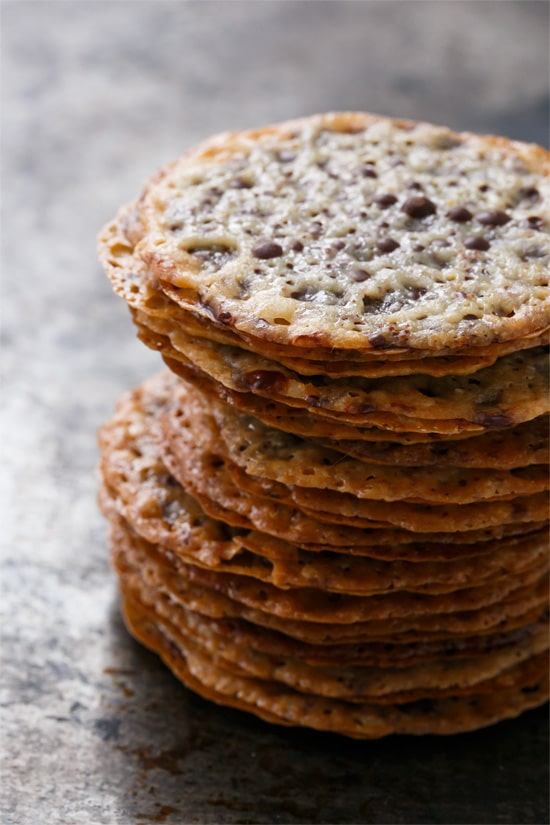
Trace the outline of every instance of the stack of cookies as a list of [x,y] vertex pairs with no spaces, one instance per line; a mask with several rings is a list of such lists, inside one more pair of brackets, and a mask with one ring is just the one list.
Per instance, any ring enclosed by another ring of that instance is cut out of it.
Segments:
[[141,341],[160,352],[169,369],[127,395],[101,431],[101,506],[111,524],[111,546],[129,631],[160,655],[181,681],[201,695],[281,724],[307,726],[365,739],[396,733],[449,733],[479,728],[538,705],[548,697],[548,519],[549,155],[539,147],[417,123],[354,113],[317,116],[258,131],[221,135],[190,152],[149,180],[139,201],[123,209],[100,236],[100,257],[117,293],[128,302]]

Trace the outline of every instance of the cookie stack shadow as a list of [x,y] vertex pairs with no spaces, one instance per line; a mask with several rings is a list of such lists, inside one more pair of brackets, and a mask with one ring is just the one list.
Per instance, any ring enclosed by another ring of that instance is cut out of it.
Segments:
[[[254,713],[270,722],[311,727],[359,738],[375,738],[392,733],[443,734],[477,729],[541,704],[548,697],[548,331],[540,321],[521,327],[514,338],[435,349],[392,346],[371,335],[368,347],[340,347],[312,333],[307,346],[238,327],[233,318],[205,306],[194,289],[181,289],[142,249],[148,229],[140,204],[126,207],[100,236],[100,257],[117,293],[128,302],[142,342],[161,353],[169,368],[125,396],[101,431],[101,508],[110,522],[112,559],[119,577],[125,620],[133,635],[158,654],[185,684],[208,699]],[[196,260],[206,269],[226,265],[219,241],[196,249]],[[265,240],[261,263],[272,255]]]

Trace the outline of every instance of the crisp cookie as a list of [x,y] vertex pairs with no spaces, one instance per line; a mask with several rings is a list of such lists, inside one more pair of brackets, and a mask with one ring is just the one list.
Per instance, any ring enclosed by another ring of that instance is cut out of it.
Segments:
[[140,339],[162,356],[170,370],[126,395],[100,431],[100,506],[110,524],[110,547],[130,632],[159,654],[185,684],[211,700],[251,712],[278,725],[302,725],[368,739],[395,733],[450,733],[475,729],[534,707],[548,697],[548,385],[550,218],[549,152],[532,145],[359,112],[312,116],[260,130],[221,135],[196,147],[149,179],[139,200],[123,208],[99,236],[99,256],[116,293],[128,303]]
[[519,339],[548,325],[549,298],[547,276],[550,248],[548,236],[548,153],[542,148],[500,138],[461,133],[425,124],[355,113],[316,116],[253,132],[229,133],[207,141],[165,169],[147,185],[138,206],[143,233],[136,250],[161,282],[180,289],[184,301],[200,314],[255,337],[298,347],[318,346],[384,350],[394,347],[436,351],[447,347],[456,351],[489,343]]
[[[386,429],[442,432],[467,431],[475,433],[486,429],[510,427],[549,412],[548,387],[549,358],[545,347],[536,347],[501,357],[496,363],[478,371],[473,376],[446,376],[438,378],[421,375],[372,379],[356,378],[334,379],[323,376],[303,377],[274,362],[243,350],[189,337],[177,330],[169,336],[170,345],[163,345],[163,354],[190,363],[195,370],[232,391],[250,392],[261,397],[314,411],[316,415],[364,425],[372,424]],[[156,335],[163,335],[164,326],[149,318],[147,327],[138,313],[136,320],[145,341],[151,328]]]
[[548,325],[518,339],[470,347],[457,351],[453,348],[441,348],[435,353],[429,350],[401,348],[363,350],[319,347],[309,340],[307,348],[276,343],[248,335],[244,332],[215,322],[212,318],[195,312],[193,305],[185,301],[181,291],[165,283],[161,289],[158,281],[135,252],[135,244],[144,236],[135,204],[122,208],[114,220],[103,229],[98,238],[98,254],[116,293],[125,300],[133,311],[170,325],[190,335],[263,355],[306,375],[312,374],[373,376],[382,375],[405,375],[423,370],[424,374],[440,375],[449,374],[468,374],[492,363],[503,355],[548,342],[549,329]]
[[197,405],[187,396],[184,404],[180,403],[161,419],[167,447],[163,450],[163,461],[170,471],[210,515],[235,526],[250,527],[300,543],[310,543],[311,525],[303,517],[303,513],[329,523],[371,528],[392,526],[415,532],[440,532],[451,528],[460,531],[483,529],[501,524],[526,523],[543,520],[547,512],[547,496],[542,493],[502,500],[435,506],[423,503],[375,501],[336,491],[291,486],[250,476],[233,464],[223,449],[223,443],[213,416]]
[[530,494],[547,490],[550,482],[546,464],[516,467],[512,471],[461,467],[447,464],[440,468],[407,467],[372,464],[342,456],[342,452],[327,449],[266,426],[253,417],[245,415],[201,395],[196,388],[181,387],[181,403],[184,407],[193,403],[213,414],[225,447],[225,454],[248,474],[289,485],[329,489],[351,493],[361,498],[378,499],[393,501],[414,499],[439,503],[443,502],[466,503]]
[[[547,571],[542,564],[509,586],[491,585],[451,594],[435,595],[398,593],[372,596],[367,599],[327,593],[321,601],[308,589],[279,592],[267,584],[259,588],[257,584],[242,577],[202,570],[193,565],[179,564],[177,570],[172,558],[119,522],[113,522],[111,532],[111,551],[114,566],[122,581],[137,587],[143,583],[189,609],[212,618],[241,619],[258,627],[276,631],[301,643],[322,646],[321,656],[326,646],[371,644],[382,642],[394,645],[445,643],[473,637],[504,633],[527,627],[548,612]],[[337,621],[332,621],[330,610],[339,606]]]
[[540,639],[544,630],[548,642],[548,611],[539,614],[533,622],[512,631],[433,642],[398,644],[371,642],[360,644],[334,644],[321,646],[298,641],[281,633],[238,618],[216,618],[193,610],[183,603],[173,601],[160,583],[148,582],[131,572],[127,564],[121,571],[121,585],[125,591],[139,594],[140,601],[154,606],[159,613],[170,618],[176,611],[179,615],[179,624],[208,646],[214,638],[221,652],[230,646],[237,650],[258,651],[271,657],[283,657],[312,666],[329,668],[346,667],[375,668],[394,671],[442,661],[452,664],[465,660],[482,662],[484,658],[512,649],[529,648],[535,636]]
[[189,611],[164,597],[161,592],[145,586],[134,588],[125,584],[123,588],[124,595],[154,610],[160,621],[170,625],[172,633],[179,643],[201,651],[223,668],[234,669],[244,675],[281,683],[305,694],[344,699],[349,702],[400,703],[428,697],[440,698],[445,695],[462,695],[483,690],[486,681],[506,672],[511,668],[548,649],[548,632],[546,623],[540,620],[524,638],[522,645],[511,645],[486,654],[482,660],[462,658],[455,660],[449,655],[427,662],[412,664],[398,668],[347,664],[325,665],[312,664],[288,655],[268,653],[257,647],[244,647],[229,636],[216,632],[210,619],[194,614],[194,621],[189,622]]
[[305,695],[273,682],[253,678],[216,665],[209,656],[198,650],[196,645],[179,643],[178,635],[167,621],[160,621],[155,611],[128,597],[124,600],[123,611],[128,628],[146,646],[160,654],[166,663],[185,684],[208,699],[254,713],[267,721],[288,725],[300,725],[343,734],[358,738],[377,738],[393,733],[424,734],[430,733],[445,734],[471,730],[517,715],[526,709],[543,703],[548,698],[548,656],[540,653],[485,684],[483,689],[468,696],[414,701],[393,706],[348,703],[342,700]]

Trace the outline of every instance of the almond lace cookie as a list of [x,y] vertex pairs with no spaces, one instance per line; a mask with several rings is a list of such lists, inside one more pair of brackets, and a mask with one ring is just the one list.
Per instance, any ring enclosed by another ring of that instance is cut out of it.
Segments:
[[[403,590],[411,592],[451,592],[508,576],[516,576],[543,560],[547,537],[546,531],[528,532],[525,539],[502,539],[498,542],[480,542],[481,548],[473,544],[443,548],[432,542],[420,547],[406,546],[401,552],[403,560],[398,562],[394,551],[390,564],[382,561],[386,555],[385,548],[372,545],[361,547],[354,553],[347,549],[314,551],[249,530],[233,530],[207,516],[196,503],[167,471],[160,458],[160,450],[145,424],[147,413],[129,399],[113,423],[102,428],[103,475],[105,484],[100,497],[105,514],[112,522],[121,518],[147,540],[160,544],[185,562],[205,568],[251,576],[283,588],[308,587],[357,595]],[[150,410],[153,399],[150,395],[148,400]]]
[[221,135],[187,153],[147,185],[138,207],[143,234],[135,249],[161,283],[177,288],[183,306],[256,338],[299,347],[315,346],[366,349],[402,348],[457,351],[494,342],[516,340],[549,326],[548,260],[549,155],[542,148],[498,138],[457,133],[427,124],[346,113],[312,117],[262,130]]
[[367,114],[346,113],[315,116],[253,131],[220,135],[191,150],[147,181],[140,198],[122,209],[99,235],[99,256],[116,293],[127,302],[140,340],[161,355],[169,369],[124,396],[100,432],[100,506],[109,524],[112,561],[120,582],[125,622],[136,638],[158,653],[185,685],[204,696],[278,724],[306,726],[368,740],[393,733],[444,734],[476,729],[516,715],[548,699],[548,445],[550,305],[549,153],[538,146]]
[[458,353],[450,349],[441,349],[435,354],[429,351],[395,348],[384,350],[382,358],[380,350],[323,349],[310,343],[307,348],[279,344],[252,337],[233,328],[216,324],[210,317],[205,317],[182,305],[181,292],[167,284],[161,289],[158,281],[135,252],[135,242],[142,235],[135,205],[131,204],[120,211],[115,220],[106,226],[99,237],[99,255],[116,293],[126,301],[136,315],[135,319],[138,324],[169,335],[178,332],[204,340],[235,347],[270,358],[303,375],[363,376],[372,377],[383,375],[406,375],[417,372],[429,375],[468,374],[491,364],[502,355],[548,342],[548,328],[537,330],[521,339],[468,348]]
[[302,660],[290,655],[273,654],[263,649],[252,636],[251,647],[244,648],[232,638],[217,633],[208,617],[190,616],[190,611],[167,598],[161,587],[156,589],[137,580],[133,588],[126,583],[125,590],[153,607],[163,619],[172,625],[185,647],[197,645],[222,666],[234,667],[256,677],[281,682],[303,693],[346,699],[351,702],[370,701],[377,703],[395,703],[449,693],[456,696],[470,692],[471,688],[546,650],[543,618],[525,630],[522,648],[505,647],[486,654],[483,660],[454,659],[448,655],[442,659],[416,664],[410,662],[397,668],[344,664],[322,665]]
[[364,702],[358,704],[301,693],[276,682],[247,677],[242,671],[218,666],[192,642],[182,643],[177,628],[125,593],[124,614],[128,627],[141,642],[160,655],[177,676],[192,689],[209,700],[254,713],[266,721],[286,725],[301,725],[363,739],[379,738],[392,733],[425,734],[447,734],[476,729],[512,717],[543,702],[548,694],[548,660],[546,654],[535,656],[492,680],[487,680],[479,690],[468,695],[426,699],[385,706]]
[[[246,577],[211,571],[176,561],[173,555],[139,537],[127,524],[114,519],[111,525],[111,547],[114,566],[122,577],[130,575],[135,587],[139,578],[148,587],[154,587],[191,610],[212,618],[243,619],[257,632],[269,629],[281,634],[287,643],[306,643],[314,659],[324,657],[333,646],[370,644],[374,642],[402,646],[412,642],[426,644],[444,641],[450,651],[464,640],[521,629],[528,630],[534,622],[548,618],[548,606],[545,602],[545,573],[539,568],[523,574],[513,587],[490,585],[450,594],[418,594],[396,593],[372,595],[368,599],[335,593],[318,599],[318,594],[305,588],[282,591],[266,582],[260,586]],[[511,645],[518,643],[518,636],[508,638]],[[335,605],[337,610],[336,621],[333,615]]]

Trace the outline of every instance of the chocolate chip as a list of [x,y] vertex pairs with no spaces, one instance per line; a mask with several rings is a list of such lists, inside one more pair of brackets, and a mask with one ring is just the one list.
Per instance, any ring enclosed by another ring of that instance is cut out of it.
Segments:
[[446,216],[452,221],[459,223],[463,223],[467,222],[471,220],[473,216],[471,212],[464,207],[457,206],[452,208],[448,211]]
[[365,401],[359,402],[354,405],[353,412],[356,414],[363,415],[367,415],[377,411],[377,408],[371,404]]
[[423,191],[423,185],[416,181],[411,182],[407,184],[407,189],[412,190]]
[[215,271],[220,269],[236,255],[236,250],[230,247],[219,244],[214,244],[207,246],[198,246],[188,249],[187,252],[200,260],[208,271]]
[[322,234],[323,230],[323,225],[320,221],[315,221],[310,227],[309,231],[313,238],[318,238]]
[[377,178],[378,176],[376,172],[370,167],[367,167],[362,170],[362,174],[364,177],[373,178]]
[[489,242],[482,236],[473,236],[467,237],[464,241],[464,245],[467,249],[471,250],[484,251],[488,250],[490,246]]
[[279,257],[283,255],[283,249],[279,244],[271,241],[266,241],[255,246],[252,250],[253,257],[264,260]]
[[350,275],[351,279],[356,282],[364,282],[370,277],[370,273],[363,269],[359,268],[355,268],[351,270]]
[[402,211],[406,213],[409,217],[419,219],[420,219],[436,213],[436,205],[429,199],[422,196],[408,198],[402,206]]
[[463,143],[460,138],[450,135],[443,135],[435,140],[435,147],[444,150],[448,150],[459,146]]
[[288,382],[285,376],[280,372],[265,370],[256,370],[243,374],[241,383],[246,387],[253,390],[273,390],[275,391],[284,389]]
[[384,336],[380,333],[379,333],[372,336],[368,339],[373,348],[378,349],[388,349],[391,345],[386,340]]
[[388,254],[399,248],[400,244],[392,238],[385,238],[380,240],[376,244],[377,248],[380,252],[384,254]]
[[544,224],[544,220],[540,216],[532,215],[527,218],[525,223],[528,228],[539,230]]
[[309,395],[305,398],[306,405],[316,407],[321,405],[322,401],[321,396]]
[[427,291],[424,287],[410,286],[406,288],[406,294],[408,299],[412,301],[416,301],[420,299],[424,295],[425,295]]
[[412,248],[413,251],[418,253],[423,251],[425,250],[425,246],[421,244],[414,244]]
[[483,225],[492,226],[502,226],[509,222],[512,218],[508,214],[500,210],[492,210],[479,213],[476,217],[476,220]]
[[296,300],[305,302],[313,300],[319,291],[317,287],[310,285],[296,290],[290,294],[290,297]]
[[478,424],[486,428],[503,428],[510,427],[514,422],[509,416],[499,413],[479,413],[473,417],[473,423]]
[[299,252],[303,251],[304,247],[303,243],[299,240],[295,240],[290,244],[290,248],[292,251]]
[[393,194],[387,193],[382,193],[374,196],[373,201],[378,206],[383,209],[387,208],[391,206],[397,202],[397,198]]
[[520,190],[519,195],[519,201],[529,201],[533,203],[540,201],[540,194],[538,190],[534,187],[528,187]]
[[337,251],[339,251],[345,248],[345,242],[340,240],[336,240],[331,244],[331,248]]
[[389,293],[380,299],[375,299],[365,295],[362,300],[363,304],[363,309],[365,313],[369,313],[373,314],[378,312],[387,307],[388,303],[391,303],[391,297],[389,302],[387,297],[392,295]]
[[234,189],[247,189],[252,188],[253,184],[249,181],[241,177],[237,177],[231,181],[230,187]]

